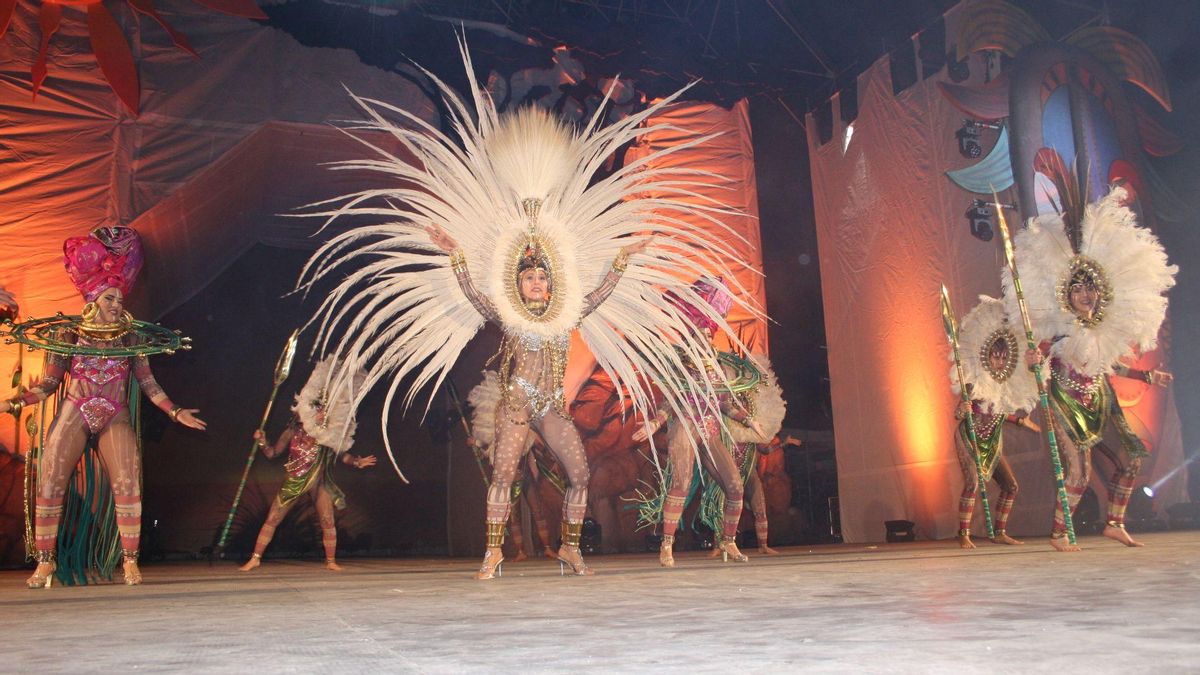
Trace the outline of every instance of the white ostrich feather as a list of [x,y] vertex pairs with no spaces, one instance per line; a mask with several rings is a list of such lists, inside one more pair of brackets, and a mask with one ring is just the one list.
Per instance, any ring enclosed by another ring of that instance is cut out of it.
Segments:
[[[361,369],[354,371],[350,377],[339,378],[337,372],[343,365],[330,358],[325,358],[317,363],[305,384],[297,395],[292,409],[297,415],[305,432],[321,445],[333,449],[339,456],[353,445],[356,426],[354,415],[354,400],[357,392],[362,388],[366,375]],[[322,404],[325,408],[324,424],[317,420],[317,413]]]
[[[970,387],[972,398],[981,400],[996,413],[1010,414],[1019,410],[1032,411],[1037,404],[1038,392],[1035,379],[1027,373],[1023,357],[1025,341],[1018,328],[1021,324],[1021,319],[1011,320],[1004,300],[980,294],[978,304],[960,320],[958,334],[959,350],[965,378]],[[984,351],[999,330],[1009,331],[1016,339],[1013,354],[1018,363],[1009,377],[1001,383],[984,364]],[[953,393],[960,394],[957,368],[951,364],[950,377]],[[953,363],[953,350],[947,356]]]
[[[471,93],[470,105],[429,71],[425,73],[441,91],[451,118],[453,138],[406,111],[383,102],[350,95],[369,118],[351,128],[390,134],[418,159],[412,164],[363,139],[375,157],[336,163],[334,169],[375,171],[395,179],[395,187],[361,191],[312,205],[310,215],[374,217],[380,224],[354,228],[331,239],[314,254],[301,276],[302,288],[335,274],[347,263],[358,265],[337,283],[312,320],[319,328],[315,351],[339,353],[368,372],[364,392],[383,380],[388,382],[382,425],[386,431],[392,402],[402,389],[405,410],[426,387],[435,392],[484,320],[459,288],[447,256],[431,244],[426,228],[435,223],[458,242],[477,288],[492,301],[506,334],[561,338],[577,327],[598,363],[643,417],[653,417],[652,381],[671,382],[686,372],[679,351],[699,364],[712,354],[708,341],[694,331],[686,315],[663,295],[668,291],[706,312],[739,347],[743,347],[728,325],[689,287],[692,279],[717,273],[732,281],[736,301],[749,313],[762,318],[761,309],[747,304],[733,269],[747,267],[731,246],[742,238],[719,219],[737,213],[722,204],[701,198],[695,188],[726,180],[698,169],[652,167],[663,156],[704,143],[713,136],[698,137],[638,159],[593,184],[594,177],[609,156],[625,144],[671,127],[642,124],[677,98],[682,90],[645,110],[606,127],[599,126],[606,106],[601,105],[586,126],[576,132],[537,108],[501,115],[475,80],[466,44],[460,44]],[[552,293],[561,310],[543,322],[534,320],[505,293],[506,254],[530,229],[521,201],[532,198],[541,200],[536,232],[558,256],[560,269]],[[599,285],[621,248],[648,236],[656,237],[649,251],[633,256],[620,283],[596,312],[581,318],[584,296]],[[687,388],[716,400],[713,385],[685,376]],[[689,405],[681,389],[667,393],[668,403],[680,414]],[[682,215],[706,222],[706,228],[688,222]]]
[[763,379],[759,386],[750,392],[751,406],[754,418],[763,429],[764,435],[760,436],[752,429],[736,423],[730,423],[727,427],[735,443],[753,443],[762,444],[769,443],[774,436],[779,433],[786,414],[786,402],[769,358],[764,355],[758,354],[751,359],[762,375]]
[[471,417],[472,434],[479,445],[486,448],[491,448],[494,444],[496,433],[496,413],[499,407],[502,395],[498,373],[494,370],[485,370],[483,381],[472,389],[468,396],[468,401],[472,408]]
[[[1057,338],[1051,352],[1079,371],[1093,375],[1109,374],[1119,359],[1131,354],[1135,348],[1143,351],[1153,349],[1167,308],[1165,292],[1174,285],[1178,266],[1168,264],[1167,256],[1159,241],[1148,229],[1138,226],[1135,214],[1122,204],[1127,195],[1123,188],[1115,186],[1105,198],[1086,207],[1082,222],[1080,254],[1098,263],[1112,287],[1112,297],[1099,324],[1090,327],[1081,324],[1074,315],[1062,306],[1057,295],[1057,286],[1069,272],[1073,252],[1059,216],[1044,216],[1031,220],[1027,228],[1015,236],[1014,244],[1026,302],[1038,341]],[[1003,270],[1004,293],[1011,305],[1010,314],[1018,317],[1010,270]]]

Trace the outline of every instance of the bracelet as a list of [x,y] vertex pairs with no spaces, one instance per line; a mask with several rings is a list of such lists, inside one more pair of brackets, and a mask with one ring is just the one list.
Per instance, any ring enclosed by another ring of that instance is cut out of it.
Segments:
[[1152,385],[1154,384],[1154,370],[1143,371],[1143,378],[1147,384]]
[[458,272],[464,269],[466,265],[466,261],[465,254],[461,248],[457,248],[450,253],[450,264],[453,271]]
[[617,255],[612,264],[612,269],[619,274],[623,274],[627,269],[629,258],[629,254],[622,251],[622,252]]
[[21,397],[15,397],[8,401],[10,408],[9,412],[15,416],[13,417],[19,417],[24,406],[24,402]]
[[168,413],[168,415],[173,422],[178,423],[178,417],[180,413],[183,409],[180,405],[175,405]]

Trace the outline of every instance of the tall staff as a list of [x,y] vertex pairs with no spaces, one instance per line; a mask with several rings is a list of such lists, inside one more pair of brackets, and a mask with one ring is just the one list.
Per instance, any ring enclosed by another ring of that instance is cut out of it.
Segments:
[[[1070,544],[1075,546],[1076,540],[1070,506],[1065,487],[1064,474],[1059,452],[1050,406],[1039,363],[1032,367],[1039,394],[1040,407],[1047,422],[1046,429],[1057,492],[1062,507],[1065,527]],[[996,210],[1003,239],[1006,261],[1012,277],[1015,294],[1022,319],[1029,351],[1037,349],[1019,275],[1012,241],[1004,213],[997,194],[993,192]]]
[[[277,363],[275,371],[273,388],[258,429],[262,430],[266,425],[280,386],[288,377],[296,351],[299,329],[295,329],[288,339]],[[252,444],[238,488],[217,544],[217,551],[223,550],[250,471],[258,452],[259,448],[257,441]]]
[[982,462],[979,449],[970,398],[959,351],[957,322],[954,317],[947,288],[942,284],[941,291],[941,306],[944,328],[952,349],[962,402],[967,405],[967,428],[976,468],[981,501],[989,540],[995,538],[994,526],[990,511]]

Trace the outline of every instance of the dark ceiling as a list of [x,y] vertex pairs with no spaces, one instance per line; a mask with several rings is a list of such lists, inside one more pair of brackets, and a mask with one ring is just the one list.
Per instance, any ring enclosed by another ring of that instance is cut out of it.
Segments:
[[[546,64],[548,46],[567,45],[593,75],[636,77],[640,90],[662,96],[695,79],[702,80],[689,96],[727,104],[744,97],[768,96],[798,116],[852,83],[859,74],[886,52],[907,44],[912,36],[923,31],[944,32],[940,17],[956,0],[299,0],[266,7],[271,24],[289,32],[308,45],[355,49],[364,61],[390,70],[410,58],[440,74],[454,74],[459,62],[452,38],[454,27],[464,22],[473,51],[520,68]],[[1196,78],[1195,38],[1177,29],[1200,21],[1196,0],[1155,0],[1152,11],[1140,0],[1013,0],[1057,38],[1090,23],[1108,23],[1142,36],[1166,34],[1167,45],[1148,40],[1165,68],[1182,67],[1184,79]],[[538,45],[520,44],[523,38],[531,38]],[[1176,39],[1162,27],[1175,27]]]

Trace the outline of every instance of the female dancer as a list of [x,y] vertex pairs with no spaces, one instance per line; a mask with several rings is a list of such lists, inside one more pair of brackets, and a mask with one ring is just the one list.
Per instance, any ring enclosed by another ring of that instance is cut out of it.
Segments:
[[[1028,267],[1022,280],[1031,319],[1042,341],[1037,349],[1026,352],[1028,366],[1050,359],[1049,399],[1064,471],[1069,508],[1074,511],[1090,479],[1093,447],[1113,465],[1104,535],[1129,547],[1141,546],[1124,528],[1125,513],[1143,458],[1149,454],[1145,444],[1128,424],[1108,378],[1113,375],[1141,380],[1149,386],[1166,386],[1173,380],[1170,372],[1134,370],[1117,361],[1134,355],[1133,345],[1142,352],[1153,349],[1167,308],[1166,291],[1173,286],[1177,267],[1168,264],[1165,252],[1153,233],[1138,226],[1134,213],[1127,207],[1127,190],[1118,186],[1099,202],[1087,206],[1067,204],[1060,215],[1035,219],[1014,241],[1018,258],[1039,263]],[[1068,542],[1061,501],[1057,501],[1050,543],[1058,551],[1079,551],[1079,547]],[[1005,270],[1006,295],[1011,295],[1012,275]],[[1063,197],[1085,192],[1059,189]],[[1058,182],[1062,186],[1074,178],[1065,177]]]
[[[688,427],[703,440],[698,458],[704,470],[716,480],[724,497],[721,537],[717,545],[724,558],[747,563],[748,557],[740,552],[736,544],[737,527],[741,516],[744,492],[741,471],[731,452],[720,417],[724,416],[751,430],[763,441],[769,438],[758,421],[730,394],[721,394],[718,408],[709,407],[704,400],[696,400],[696,406],[682,417],[672,414],[668,406],[661,406],[650,424],[635,431],[633,441],[644,442],[661,426],[668,423],[668,464],[669,484],[662,510],[663,537],[660,550],[660,565],[674,568],[673,545],[676,531],[690,492],[696,455],[688,441]],[[723,318],[733,301],[721,280],[700,279],[692,286],[696,293]],[[717,388],[726,380],[716,361],[716,352],[710,352],[710,356],[700,367],[691,362],[687,364],[696,379],[703,378]],[[711,341],[717,326],[706,314],[689,307],[685,309],[692,318],[697,329]]]
[[345,508],[345,497],[333,480],[332,470],[335,459],[360,470],[376,464],[375,456],[355,456],[347,452],[353,443],[356,425],[353,421],[350,394],[345,389],[341,395],[329,396],[327,385],[333,365],[332,359],[324,359],[315,366],[308,380],[296,398],[291,422],[274,444],[268,444],[263,429],[255,430],[254,439],[265,456],[270,459],[288,449],[288,460],[285,466],[287,477],[271,507],[257,538],[252,556],[239,570],[250,571],[260,566],[262,555],[274,536],[277,527],[302,495],[311,492],[321,526],[326,570],[342,571],[336,560],[337,533],[334,512]]
[[[976,306],[962,319],[958,334],[962,364],[970,401],[961,403],[956,412],[955,444],[964,482],[959,501],[959,524],[958,539],[961,549],[975,549],[970,530],[981,473],[985,481],[994,478],[1001,490],[993,516],[993,543],[1019,545],[1024,543],[1007,535],[1006,526],[1019,487],[1008,460],[1003,454],[1003,422],[1007,420],[1035,431],[1041,431],[1026,415],[1036,405],[1037,387],[1031,378],[1015,375],[1018,358],[1018,343],[1003,300],[983,295]],[[954,393],[959,394],[957,367],[952,367],[950,376]],[[976,443],[972,445],[969,423],[973,425]]]
[[[588,469],[582,445],[569,415],[563,384],[571,335],[576,329],[601,367],[642,413],[654,407],[649,381],[684,371],[681,354],[697,358],[711,349],[690,328],[686,316],[663,297],[667,290],[690,302],[700,302],[685,280],[704,268],[731,275],[730,265],[744,265],[720,237],[733,234],[718,218],[733,211],[696,195],[701,186],[722,179],[694,169],[670,166],[663,158],[681,146],[660,149],[597,180],[596,174],[620,147],[667,125],[642,124],[675,98],[671,97],[603,128],[604,105],[583,129],[572,129],[542,108],[527,108],[501,114],[478,85],[464,44],[462,49],[472,106],[438,80],[456,137],[448,137],[406,111],[375,101],[356,99],[370,118],[363,126],[397,137],[417,161],[407,161],[365,140],[377,157],[342,163],[341,168],[373,171],[397,181],[393,189],[371,189],[331,200],[319,215],[385,217],[383,224],[348,229],[318,250],[303,276],[306,287],[329,275],[342,277],[319,310],[319,350],[341,353],[367,370],[368,386],[389,377],[389,401],[404,385],[406,406],[426,384],[439,385],[485,320],[499,324],[504,334],[498,358],[504,400],[497,418],[495,470],[487,502],[487,552],[476,578],[489,579],[498,574],[511,485],[529,430],[539,433],[568,476],[558,560],[576,575],[591,574],[577,548],[586,504]],[[717,406],[712,385],[691,380],[695,396]],[[687,406],[682,392],[670,392],[674,410]],[[359,267],[344,274],[338,267],[353,260]],[[728,323],[715,316],[720,329],[729,333]],[[685,142],[684,147],[706,141],[702,136]],[[646,253],[653,236],[656,255]]]
[[[527,436],[531,431],[540,435],[567,475],[561,526],[562,543],[556,558],[581,576],[594,573],[583,561],[578,545],[587,504],[588,468],[584,446],[564,404],[562,377],[566,359],[567,335],[550,340],[534,339],[511,333],[505,335],[499,373],[502,397],[497,416],[492,478],[487,495],[486,533],[488,546],[477,579],[492,579],[503,560],[502,547],[511,504],[512,485],[519,465],[528,447]],[[537,317],[546,311],[553,290],[548,257],[537,241],[529,242],[517,263],[515,284],[522,304]],[[433,244],[448,254],[463,293],[486,319],[503,324],[496,306],[474,286],[464,254],[452,237],[435,224],[427,228]],[[579,319],[586,318],[610,295],[627,267],[629,256],[644,251],[650,242],[649,238],[622,248],[601,284],[586,296]],[[537,202],[531,202],[529,216],[536,223]]]
[[[50,587],[56,567],[56,543],[67,485],[91,436],[95,437],[114,497],[125,584],[136,585],[143,581],[138,566],[141,513],[141,460],[137,437],[130,420],[129,387],[131,374],[147,397],[173,421],[201,431],[207,427],[196,409],[186,409],[173,403],[154,379],[145,356],[121,357],[49,354],[42,382],[12,401],[0,401],[0,413],[46,400],[66,380],[65,395],[49,428],[38,466],[34,534],[37,568],[26,584],[31,588]],[[90,348],[116,348],[133,344],[132,319],[124,309],[124,300],[144,262],[140,239],[130,227],[99,228],[86,237],[69,238],[63,247],[67,272],[86,302],[81,321],[60,339]]]

